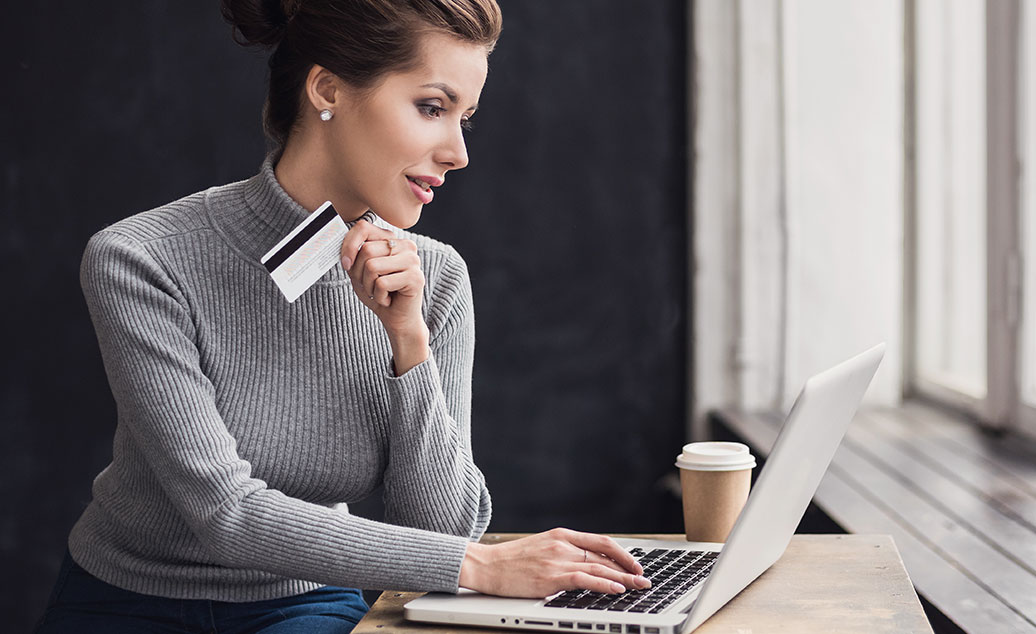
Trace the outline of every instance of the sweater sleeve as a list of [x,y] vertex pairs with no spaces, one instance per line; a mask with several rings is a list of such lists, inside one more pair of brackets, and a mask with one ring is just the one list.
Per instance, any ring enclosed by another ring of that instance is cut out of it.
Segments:
[[139,242],[110,228],[95,235],[86,247],[80,277],[119,415],[165,492],[215,562],[227,567],[261,570],[286,577],[342,586],[455,592],[466,547],[465,538],[373,521],[287,496],[251,475],[251,465],[239,456],[236,444],[215,405],[215,389],[201,368],[194,327],[186,297],[158,261]]
[[484,477],[473,461],[470,434],[471,388],[475,338],[474,317],[470,281],[466,267],[459,254],[450,249],[443,254],[444,260],[428,303],[431,356],[400,377],[386,376],[390,397],[390,424],[389,463],[384,475],[386,520],[394,523],[478,540],[488,527],[491,514],[491,501]]

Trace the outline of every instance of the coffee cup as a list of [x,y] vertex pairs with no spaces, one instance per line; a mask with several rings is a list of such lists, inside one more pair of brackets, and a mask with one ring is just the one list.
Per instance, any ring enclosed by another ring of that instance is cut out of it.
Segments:
[[747,446],[741,443],[727,442],[698,442],[684,445],[682,453],[677,457],[676,465],[680,471],[686,540],[698,542],[725,542],[747,499],[751,483],[751,473],[756,463]]

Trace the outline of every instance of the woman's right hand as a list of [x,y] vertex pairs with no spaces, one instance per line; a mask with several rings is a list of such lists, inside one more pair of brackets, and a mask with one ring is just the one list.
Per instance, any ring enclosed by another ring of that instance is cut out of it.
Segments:
[[609,537],[558,528],[546,532],[511,541],[493,545],[470,543],[461,568],[459,585],[485,594],[527,598],[544,598],[564,590],[583,589],[604,593],[619,593],[629,589],[640,589],[650,587],[650,581],[643,577],[643,568],[629,553]]

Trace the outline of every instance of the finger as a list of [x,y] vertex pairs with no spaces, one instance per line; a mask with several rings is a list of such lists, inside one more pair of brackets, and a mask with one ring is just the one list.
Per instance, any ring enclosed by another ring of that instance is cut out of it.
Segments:
[[643,575],[643,568],[632,555],[610,537],[594,534],[571,531],[569,537],[571,543],[590,552],[597,553],[613,560],[627,571],[636,575]]
[[[378,257],[370,257],[364,261],[360,282],[363,289],[367,292],[368,296],[373,296],[381,303],[376,283],[379,278],[410,270],[420,270],[420,260],[416,253],[407,252],[398,255]],[[364,246],[364,251],[371,250]]]
[[[420,257],[414,252],[403,252],[388,256],[385,247],[377,247],[378,242],[365,244],[362,250],[363,254],[362,267],[360,271],[360,280],[363,287],[369,289],[377,277],[411,269],[420,269]],[[377,251],[384,251],[384,255],[373,255]],[[357,265],[361,264],[361,260],[357,260]]]
[[577,568],[592,576],[606,579],[610,581],[620,583],[626,589],[648,588],[652,584],[644,577],[616,570],[609,566],[603,564],[593,563],[577,564]]
[[349,272],[351,276],[359,275],[362,281],[365,266],[370,259],[405,253],[417,254],[418,250],[416,244],[409,240],[399,240],[394,239],[372,239],[361,244],[358,249],[355,260]]
[[348,231],[342,243],[340,254],[343,268],[350,269],[355,262],[361,247],[367,241],[395,239],[395,234],[389,230],[378,227],[365,220],[360,220]]
[[347,272],[355,291],[365,303],[375,301],[373,289],[373,284],[378,275],[372,272],[371,268],[376,266],[377,259],[381,259],[375,252],[384,251],[383,245],[385,241],[375,240],[361,244],[357,253],[355,262]]
[[419,269],[408,269],[398,272],[378,277],[374,282],[371,294],[379,304],[386,306],[390,304],[389,294],[395,292],[401,295],[412,297],[420,294],[424,284],[424,275]]
[[[348,275],[363,288],[363,278],[365,269],[370,261],[374,258],[382,257],[388,254],[387,243],[385,240],[370,240],[360,244],[355,255],[355,260],[352,265],[347,271]],[[343,259],[343,267],[345,263],[345,259]]]
[[612,569],[620,573],[628,573],[629,571],[624,568],[612,559],[599,554],[587,551],[586,563],[590,563],[602,565]]
[[592,575],[582,570],[579,570],[563,574],[559,580],[561,584],[560,590],[565,590],[584,589],[609,594],[618,594],[626,591],[626,588],[620,583],[603,577]]

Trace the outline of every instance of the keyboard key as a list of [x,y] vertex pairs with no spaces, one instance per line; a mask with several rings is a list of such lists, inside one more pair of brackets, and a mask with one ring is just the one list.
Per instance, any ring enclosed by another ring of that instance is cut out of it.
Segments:
[[617,595],[606,594],[581,590],[573,590],[564,592],[545,604],[550,607],[591,610],[626,611],[636,613],[657,613],[664,610],[707,576],[718,554],[714,552],[656,549],[647,552],[636,548],[629,551],[642,562],[645,576],[652,581],[653,586],[649,589],[632,589]]

